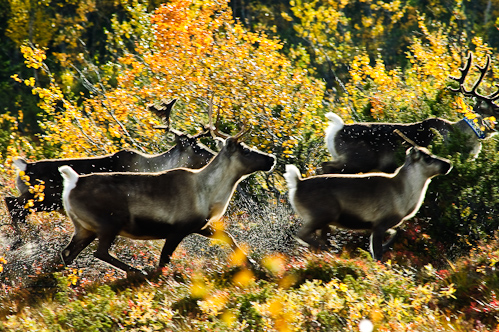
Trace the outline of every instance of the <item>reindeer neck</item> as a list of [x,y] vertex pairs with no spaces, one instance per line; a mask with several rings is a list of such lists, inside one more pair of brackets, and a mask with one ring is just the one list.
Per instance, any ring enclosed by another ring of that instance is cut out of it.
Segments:
[[400,185],[401,190],[408,192],[418,193],[419,194],[423,188],[427,185],[430,179],[426,176],[422,174],[420,170],[415,167],[411,164],[406,163],[401,167],[400,167],[393,178],[394,181]]
[[432,179],[423,175],[418,169],[406,164],[404,164],[399,170],[399,172],[393,177],[397,184],[396,188],[400,191],[400,196],[405,198],[400,202],[402,210],[410,212],[409,216],[412,216],[422,203],[428,186]]
[[178,146],[174,146],[169,150],[160,154],[152,155],[154,156],[147,156],[146,154],[142,160],[145,164],[144,166],[148,168],[153,171],[159,171],[167,169],[173,169],[171,168],[181,167],[187,163],[186,160],[182,160],[183,156],[181,150]]
[[209,195],[216,201],[224,200],[228,200],[231,196],[238,182],[239,182],[244,178],[246,174],[243,174],[233,167],[232,167],[230,159],[224,154],[219,153],[208,165],[201,169],[198,173],[202,181],[199,182],[202,190]]
[[178,160],[178,155],[179,155],[177,146],[173,147],[167,151],[162,153],[151,155],[145,155],[146,159],[148,159],[150,163],[155,164],[164,164],[165,159],[166,160]]
[[482,139],[486,138],[492,135],[494,131],[486,127],[482,128],[481,123],[483,119],[481,116],[478,116],[478,123],[474,123],[472,120],[465,118],[456,122],[454,126],[462,132],[467,134],[469,136],[470,140],[478,142],[481,138]]

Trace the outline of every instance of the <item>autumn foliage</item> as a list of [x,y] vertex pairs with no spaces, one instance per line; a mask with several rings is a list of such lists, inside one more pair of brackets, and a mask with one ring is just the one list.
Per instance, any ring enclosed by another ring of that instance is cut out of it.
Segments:
[[[57,147],[59,158],[113,152],[122,147],[133,147],[149,151],[151,141],[160,141],[162,133],[153,128],[159,121],[146,111],[146,105],[165,99],[179,98],[182,105],[175,110],[173,126],[189,132],[199,130],[201,124],[207,124],[208,101],[212,100],[216,112],[220,112],[221,124],[228,133],[236,131],[244,124],[251,127],[251,136],[246,139],[248,143],[266,151],[274,152],[283,160],[292,160],[299,139],[306,133],[321,135],[323,126],[317,111],[320,105],[324,87],[320,81],[309,76],[304,69],[294,67],[291,61],[280,52],[283,45],[277,40],[262,33],[247,32],[240,22],[234,21],[226,2],[186,1],[172,1],[156,10],[150,17],[150,31],[155,35],[150,43],[138,43],[134,52],[124,54],[113,66],[116,70],[115,76],[102,75],[94,84],[88,83],[89,97],[81,100],[63,94],[58,84],[52,78],[48,87],[36,87],[33,78],[23,80],[40,98],[40,107],[45,111],[43,124],[45,145]],[[43,51],[37,48],[24,46],[23,53],[29,66],[36,68],[44,67]],[[47,68],[46,73],[52,75]]]
[[[315,174],[320,163],[330,158],[324,146],[325,112],[334,111],[347,122],[413,122],[436,116],[454,121],[464,117],[473,118],[472,107],[475,101],[450,90],[468,52],[473,52],[475,64],[483,65],[488,54],[492,65],[479,90],[486,95],[494,91],[499,80],[499,25],[497,0],[472,2],[454,1],[404,1],[342,0],[244,1],[187,0],[155,1],[122,0],[111,2],[61,0],[53,1],[9,1],[9,16],[0,32],[9,38],[21,63],[7,73],[8,83],[18,91],[0,112],[0,193],[16,196],[12,159],[21,156],[31,160],[102,155],[131,147],[148,153],[165,151],[172,145],[164,131],[155,129],[162,121],[147,110],[147,105],[178,98],[171,116],[171,127],[193,134],[209,123],[208,108],[213,101],[213,119],[222,131],[233,135],[246,125],[252,131],[242,139],[249,145],[277,156],[276,170],[267,178],[250,178],[241,185],[262,189],[256,194],[236,194],[223,223],[261,263],[261,271],[251,271],[240,266],[237,255],[230,255],[213,243],[184,245],[174,254],[173,263],[154,279],[133,285],[119,280],[121,274],[85,257],[59,273],[39,253],[55,258],[72,233],[67,218],[60,214],[33,213],[22,227],[28,246],[10,251],[12,232],[6,209],[0,209],[0,330],[53,329],[85,330],[91,321],[95,330],[117,329],[225,330],[357,330],[362,319],[370,319],[376,331],[497,331],[498,306],[497,285],[499,192],[497,188],[499,161],[496,138],[483,141],[482,151],[474,160],[462,150],[462,137],[453,137],[445,144],[439,136],[429,148],[437,155],[451,159],[454,167],[450,175],[433,179],[419,214],[405,224],[383,265],[373,262],[365,251],[368,237],[355,232],[338,231],[332,236],[338,247],[319,255],[295,249],[292,234],[301,223],[288,204],[282,172],[286,163],[295,163],[306,176]],[[153,268],[159,256],[157,243],[119,240],[114,249],[143,269]],[[470,87],[479,74],[474,67],[465,84]],[[212,139],[202,140],[216,150]],[[36,192],[43,197],[40,185]]]

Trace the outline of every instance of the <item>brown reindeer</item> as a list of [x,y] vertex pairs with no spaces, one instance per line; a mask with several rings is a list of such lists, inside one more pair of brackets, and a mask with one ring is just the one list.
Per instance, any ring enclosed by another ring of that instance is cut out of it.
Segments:
[[[61,252],[65,264],[70,264],[95,238],[99,238],[99,244],[94,256],[128,273],[141,272],[111,256],[108,251],[113,241],[118,235],[135,239],[166,239],[159,261],[160,268],[170,261],[170,257],[178,245],[187,235],[195,233],[205,236],[213,236],[215,232],[212,223],[222,217],[238,183],[251,173],[258,171],[270,171],[275,163],[275,157],[247,147],[239,140],[247,132],[243,130],[233,137],[221,134],[210,124],[213,135],[224,136],[223,146],[215,158],[207,165],[199,170],[193,170],[182,168],[155,173],[99,173],[87,175],[78,175],[70,166],[61,166],[60,171],[64,179],[63,201],[65,209],[75,226],[75,231],[70,244]],[[239,248],[231,236],[227,233],[225,237],[233,249]],[[210,121],[213,107],[210,102]]]
[[[308,246],[318,249],[324,246],[325,234],[330,225],[348,229],[371,231],[370,244],[370,250],[374,259],[381,260],[384,250],[393,242],[396,231],[392,229],[416,214],[422,204],[428,186],[432,177],[441,174],[446,174],[453,168],[448,160],[431,155],[428,150],[413,143],[413,147],[407,150],[405,163],[392,174],[382,173],[352,174],[337,174],[321,175],[302,179],[298,168],[293,165],[287,165],[285,176],[289,190],[289,199],[295,211],[300,215],[304,222],[298,233],[298,240]],[[383,238],[387,231],[391,234],[390,239],[383,245]],[[322,231],[322,238],[316,238],[316,231]]]
[[[166,152],[159,154],[145,154],[136,150],[125,149],[110,155],[86,158],[62,159],[53,159],[28,162],[23,159],[16,159],[13,163],[19,169],[16,178],[16,185],[21,194],[17,197],[6,197],[5,200],[15,228],[17,229],[20,222],[24,222],[30,210],[41,211],[63,211],[62,197],[63,183],[58,168],[63,165],[69,165],[80,174],[88,174],[98,172],[154,172],[171,169],[178,167],[200,168],[207,164],[216,154],[197,140],[211,134],[207,129],[194,136],[191,136],[169,127],[170,132],[174,133],[176,145]],[[44,186],[42,201],[30,187],[37,184]],[[166,103],[161,109],[169,115],[175,101]],[[166,127],[158,126],[158,129],[169,129]],[[28,202],[31,202],[31,206],[27,207]]]
[[339,116],[333,113],[327,113],[326,116],[329,121],[329,126],[326,131],[325,139],[328,150],[333,160],[322,164],[322,173],[339,173],[352,174],[376,170],[389,173],[394,172],[397,167],[396,154],[403,142],[399,136],[394,133],[395,128],[420,146],[427,147],[432,141],[435,135],[434,130],[440,133],[446,139],[451,132],[462,132],[466,138],[465,148],[473,157],[477,156],[481,148],[481,140],[493,135],[497,132],[482,119],[492,116],[499,118],[499,107],[494,103],[499,97],[499,90],[487,96],[482,95],[477,92],[478,87],[482,81],[490,65],[490,56],[487,56],[486,64],[482,67],[476,66],[480,72],[480,76],[469,91],[464,86],[464,81],[469,72],[472,62],[472,53],[469,53],[465,66],[459,69],[461,73],[461,78],[450,77],[459,83],[459,88],[451,90],[456,92],[460,92],[469,97],[475,97],[476,101],[473,110],[477,117],[478,123],[483,125],[478,125],[466,118],[456,122],[452,122],[441,118],[431,118],[419,122],[406,124],[396,123],[363,123],[345,124]]

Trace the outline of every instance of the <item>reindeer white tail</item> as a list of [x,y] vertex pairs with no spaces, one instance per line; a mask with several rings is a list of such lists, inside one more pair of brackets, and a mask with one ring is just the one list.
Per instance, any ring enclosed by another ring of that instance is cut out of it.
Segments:
[[296,192],[297,188],[298,181],[301,179],[301,175],[299,169],[294,165],[290,164],[286,165],[286,173],[283,175],[286,180],[289,192],[288,191],[289,199],[289,200],[292,206],[294,206],[294,196]]
[[22,158],[18,158],[14,160],[13,159],[13,163],[19,170],[20,171],[26,171],[27,166],[27,162],[23,159]]
[[294,189],[296,189],[299,179],[301,179],[301,175],[299,169],[294,165],[290,164],[286,165],[286,173],[283,175],[286,180],[288,187],[289,190]]
[[325,114],[325,117],[329,120],[330,124],[330,126],[332,125],[339,126],[341,130],[342,126],[343,128],[344,123],[342,119],[336,114],[332,112],[329,112]]
[[60,173],[63,178],[64,187],[63,194],[63,201],[65,201],[68,194],[71,190],[75,187],[79,177],[78,173],[77,173],[69,166],[65,165],[58,168]]
[[329,121],[329,127],[326,129],[325,138],[327,148],[331,155],[333,159],[338,159],[339,157],[334,144],[335,137],[337,132],[341,130],[344,126],[343,120],[339,116],[331,112],[325,113],[325,116]]
[[79,175],[69,166],[65,165],[60,167],[59,166],[59,171],[61,174],[64,180],[70,183],[72,183],[76,184]]

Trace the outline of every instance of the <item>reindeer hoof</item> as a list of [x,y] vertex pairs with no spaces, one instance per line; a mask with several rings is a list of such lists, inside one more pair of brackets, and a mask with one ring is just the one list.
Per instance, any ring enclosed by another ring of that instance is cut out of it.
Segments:
[[163,273],[162,268],[156,268],[154,269],[149,269],[146,271],[144,272],[147,274],[147,278],[150,279],[152,279],[160,277]]
[[132,270],[126,271],[127,279],[143,279],[147,277],[148,275],[146,272],[136,269]]
[[61,252],[59,256],[63,266],[66,267],[68,265],[65,259],[64,255],[64,251],[62,252]]
[[12,251],[17,249],[23,246],[25,244],[20,236],[16,236],[15,240],[13,242],[10,247],[11,252]]
[[261,271],[262,271],[261,265],[256,262],[256,261],[249,257],[248,256],[245,262],[244,261],[244,266],[254,272]]

